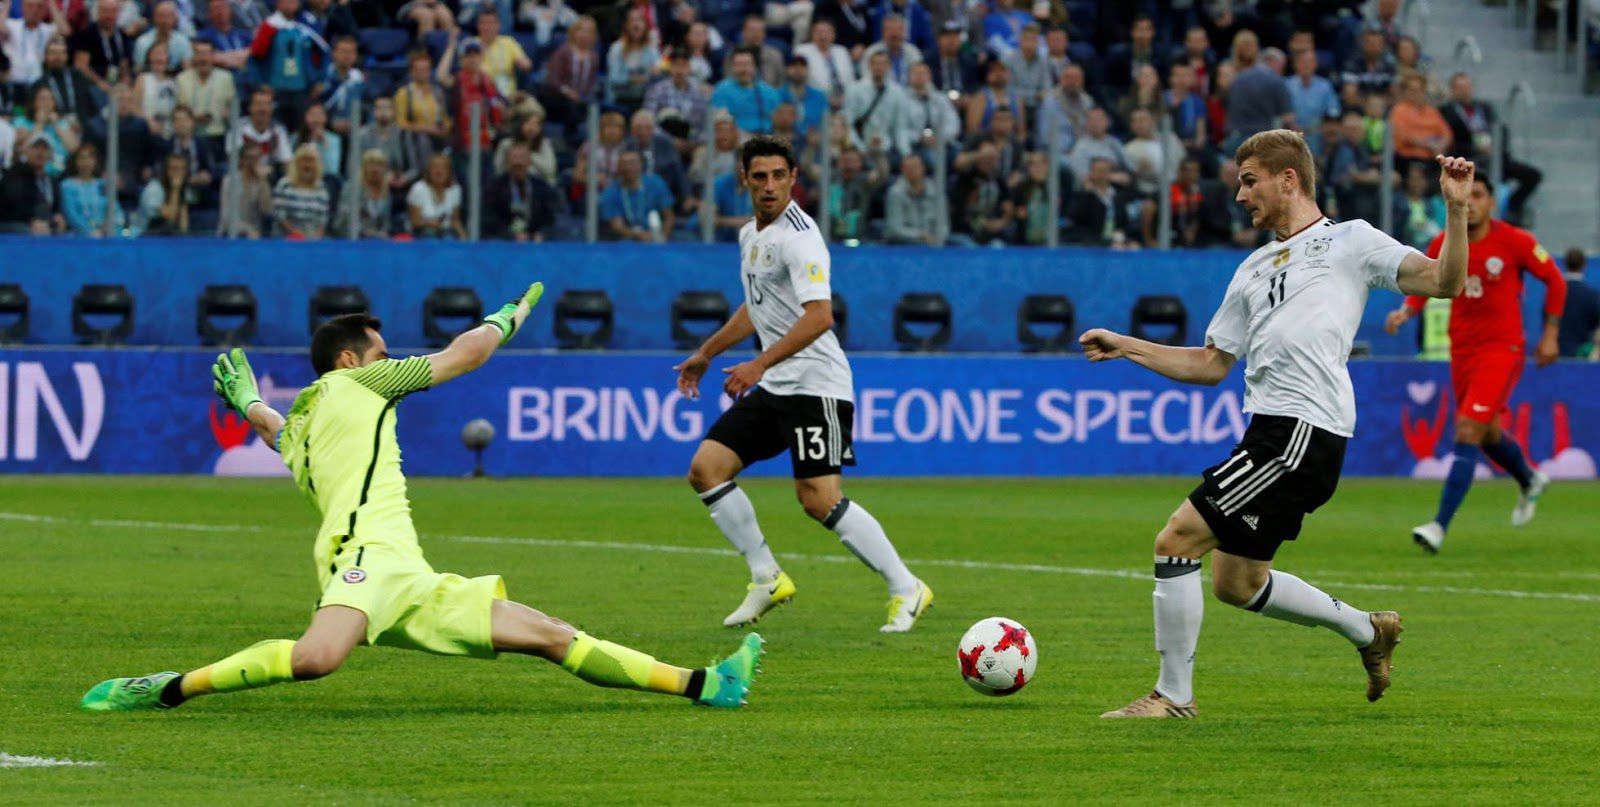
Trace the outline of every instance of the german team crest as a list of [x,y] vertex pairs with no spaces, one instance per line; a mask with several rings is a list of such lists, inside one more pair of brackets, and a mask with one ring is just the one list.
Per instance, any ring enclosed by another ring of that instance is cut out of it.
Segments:
[[1329,250],[1331,243],[1329,239],[1316,239],[1311,241],[1306,250],[1306,256],[1313,258],[1323,255]]

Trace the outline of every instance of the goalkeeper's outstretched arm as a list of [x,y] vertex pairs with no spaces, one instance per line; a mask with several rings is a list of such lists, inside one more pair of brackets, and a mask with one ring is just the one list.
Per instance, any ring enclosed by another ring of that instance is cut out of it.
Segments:
[[458,336],[442,351],[427,356],[431,369],[431,381],[434,386],[472,371],[483,365],[498,348],[510,341],[541,297],[543,290],[542,282],[534,282],[523,295],[507,303],[498,311],[486,317],[481,325]]
[[214,390],[226,403],[248,421],[265,444],[277,451],[277,437],[285,422],[284,417],[262,400],[254,373],[243,350],[236,347],[227,353],[219,354],[213,366]]

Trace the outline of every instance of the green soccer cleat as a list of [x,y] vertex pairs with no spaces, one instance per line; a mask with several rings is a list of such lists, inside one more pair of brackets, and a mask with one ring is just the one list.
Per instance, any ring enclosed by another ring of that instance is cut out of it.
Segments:
[[759,664],[763,651],[764,640],[758,633],[747,634],[738,650],[714,666],[706,668],[706,681],[702,693],[695,701],[700,704],[719,708],[736,709],[746,704],[745,699],[755,676],[760,669]]
[[135,678],[116,678],[101,682],[86,693],[80,701],[80,707],[86,711],[101,712],[150,710],[173,708],[161,702],[161,693],[169,682],[179,677],[178,672],[166,671]]

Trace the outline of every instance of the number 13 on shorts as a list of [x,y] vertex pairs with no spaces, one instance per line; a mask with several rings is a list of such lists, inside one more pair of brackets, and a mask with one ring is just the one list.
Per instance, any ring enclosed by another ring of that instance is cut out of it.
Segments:
[[812,426],[808,427],[798,427],[794,428],[797,460],[820,460],[824,458],[826,453],[826,444],[823,434],[823,426]]

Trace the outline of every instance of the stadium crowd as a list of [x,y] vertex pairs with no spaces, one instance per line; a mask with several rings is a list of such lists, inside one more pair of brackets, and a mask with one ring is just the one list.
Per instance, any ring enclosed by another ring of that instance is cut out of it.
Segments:
[[[305,239],[348,236],[352,225],[367,238],[466,238],[467,194],[481,187],[482,237],[527,240],[580,237],[589,193],[597,193],[599,237],[654,242],[698,239],[706,216],[719,240],[731,240],[750,210],[734,165],[739,142],[755,132],[783,135],[803,154],[796,197],[844,243],[1031,245],[1059,242],[1127,248],[1156,245],[1160,197],[1169,200],[1174,246],[1254,246],[1265,238],[1232,200],[1239,178],[1231,149],[1253,132],[1284,125],[1303,132],[1318,158],[1323,202],[1331,216],[1379,220],[1385,128],[1393,132],[1395,235],[1424,245],[1444,223],[1431,156],[1439,151],[1503,163],[1509,219],[1519,219],[1540,175],[1491,140],[1495,108],[1475,96],[1470,74],[1440,75],[1405,27],[1400,0],[1094,2],[1081,0],[613,0],[15,0],[0,35],[0,231],[90,235],[188,234]],[[106,150],[114,144],[116,173],[108,183]],[[589,107],[599,106],[597,132],[588,133]],[[1052,205],[1051,165],[1056,165],[1059,205]]]

